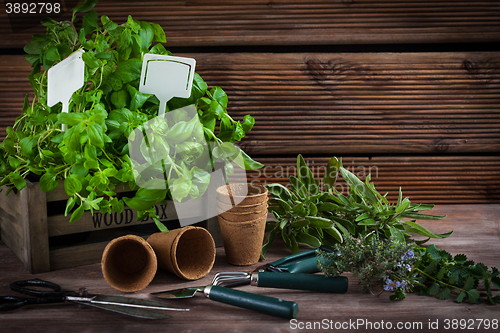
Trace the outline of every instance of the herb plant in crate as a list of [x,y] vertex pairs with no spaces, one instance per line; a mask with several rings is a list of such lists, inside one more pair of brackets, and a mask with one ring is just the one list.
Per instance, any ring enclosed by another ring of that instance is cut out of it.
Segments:
[[[210,173],[190,166],[197,154],[190,154],[189,161],[178,159],[165,170],[167,174],[176,174],[176,191],[141,188],[130,198],[121,198],[115,191],[118,186],[127,185],[132,189],[136,188],[131,160],[129,156],[128,136],[138,127],[155,117],[159,110],[159,100],[153,95],[140,93],[139,86],[143,56],[148,53],[164,55],[173,55],[161,44],[166,42],[164,31],[158,24],[134,20],[130,15],[124,24],[116,23],[92,10],[97,1],[87,0],[75,7],[70,21],[58,22],[48,18],[41,22],[47,29],[46,34],[33,36],[33,40],[25,46],[26,58],[33,66],[29,79],[34,92],[34,100],[30,103],[26,95],[22,112],[13,125],[7,128],[7,136],[0,146],[0,185],[12,185],[7,192],[13,189],[22,190],[26,185],[26,179],[38,179],[42,191],[53,191],[61,181],[68,196],[65,215],[71,215],[70,222],[76,221],[87,211],[104,213],[121,212],[126,205],[138,211],[138,220],[150,216],[161,231],[169,231],[159,220],[154,208],[156,204],[165,202],[168,198],[179,200],[200,197],[210,180]],[[228,97],[220,87],[209,88],[199,75],[195,74],[190,98],[173,98],[168,102],[166,112],[194,104],[202,126],[186,128],[199,133],[186,136],[190,138],[166,148],[173,150],[188,147],[198,150],[214,147],[209,156],[229,160],[237,154],[243,156],[242,169],[254,169],[262,166],[234,145],[227,149],[228,144],[241,140],[254,125],[255,120],[248,114],[238,122],[227,114]],[[83,51],[82,58],[85,64],[84,86],[72,94],[68,113],[61,113],[61,104],[47,106],[47,70],[79,49]],[[177,137],[187,126],[164,128],[169,135]],[[193,137],[204,138],[209,144],[203,147],[191,141]],[[78,21],[79,13],[87,13]]]

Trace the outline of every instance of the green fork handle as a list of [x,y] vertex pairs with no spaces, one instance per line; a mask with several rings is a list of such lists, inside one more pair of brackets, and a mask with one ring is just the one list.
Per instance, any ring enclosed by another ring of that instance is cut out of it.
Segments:
[[334,293],[346,293],[348,288],[348,278],[343,276],[329,277],[322,275],[299,273],[294,273],[262,272],[253,273],[251,279],[251,284],[260,287],[266,287],[288,289],[310,290],[311,291]]
[[294,302],[286,301],[276,298],[250,293],[218,286],[207,286],[204,291],[206,297],[212,300],[223,303],[271,315],[288,319],[291,319],[296,317],[298,313],[298,305]]

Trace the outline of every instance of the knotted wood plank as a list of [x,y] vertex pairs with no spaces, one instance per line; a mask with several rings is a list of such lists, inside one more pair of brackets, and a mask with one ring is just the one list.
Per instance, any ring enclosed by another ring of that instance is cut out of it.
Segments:
[[295,154],[302,151],[312,154],[439,153],[479,153],[500,151],[500,53],[471,53],[405,53],[321,54],[313,53],[271,54],[236,53],[230,54],[192,54],[198,61],[197,70],[210,85],[220,85],[229,95],[229,113],[238,120],[248,113],[256,117],[256,126],[241,144],[251,154]]
[[[312,154],[363,154],[368,155],[384,153],[491,153],[500,151],[500,53],[493,52],[421,53],[318,54],[314,53],[268,54],[233,53],[213,54],[206,53],[183,54],[197,58],[197,70],[210,86],[221,86],[229,95],[229,115],[240,120],[246,113],[256,117],[256,126],[242,142],[242,147],[252,154],[296,154],[303,151]],[[0,56],[0,136],[5,137],[5,129],[20,112],[24,95],[32,93],[27,78],[31,67],[21,56]]]

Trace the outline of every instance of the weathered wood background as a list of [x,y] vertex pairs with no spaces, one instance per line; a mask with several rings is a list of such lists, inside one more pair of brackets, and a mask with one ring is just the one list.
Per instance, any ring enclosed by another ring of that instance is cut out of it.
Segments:
[[[500,2],[496,1],[341,0],[225,1],[204,1],[144,1],[101,1],[96,8],[99,14],[123,23],[129,13],[136,19],[159,23],[166,30],[167,44],[175,54],[196,58],[198,72],[210,86],[221,86],[229,95],[229,113],[237,120],[250,113],[257,120],[254,129],[240,144],[245,151],[265,164],[267,168],[249,173],[249,181],[286,183],[298,153],[303,154],[321,177],[321,168],[331,156],[343,157],[344,163],[361,177],[370,172],[376,187],[394,200],[400,185],[404,194],[415,202],[448,203],[499,203],[500,196],[500,53],[495,51],[500,38]],[[31,34],[44,32],[40,25],[19,32],[2,11],[0,18],[0,136],[5,137],[5,130],[20,112],[24,96],[31,91],[27,78],[31,67],[22,57],[22,47],[29,42]]]

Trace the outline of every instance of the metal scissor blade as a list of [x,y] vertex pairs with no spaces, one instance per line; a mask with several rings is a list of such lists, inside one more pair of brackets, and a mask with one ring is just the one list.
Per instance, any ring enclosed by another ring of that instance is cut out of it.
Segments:
[[162,310],[185,311],[189,311],[189,309],[182,308],[163,302],[128,297],[100,295],[90,295],[87,297],[78,297],[66,296],[67,300],[73,302],[115,312],[142,318],[155,319],[163,319],[170,318],[170,316],[152,311],[150,309]]
[[166,310],[177,311],[190,311],[188,309],[173,305],[163,302],[152,300],[142,299],[129,297],[115,296],[101,295],[97,295],[93,298],[92,303],[97,304],[101,304],[105,305],[109,304],[112,305],[116,305],[126,307],[130,307],[148,309]]
[[87,306],[90,306],[101,309],[118,313],[136,317],[148,319],[167,319],[172,317],[165,314],[152,311],[146,309],[130,307],[125,307],[117,305],[113,305],[95,304],[87,302],[77,301],[71,301],[71,302]]

